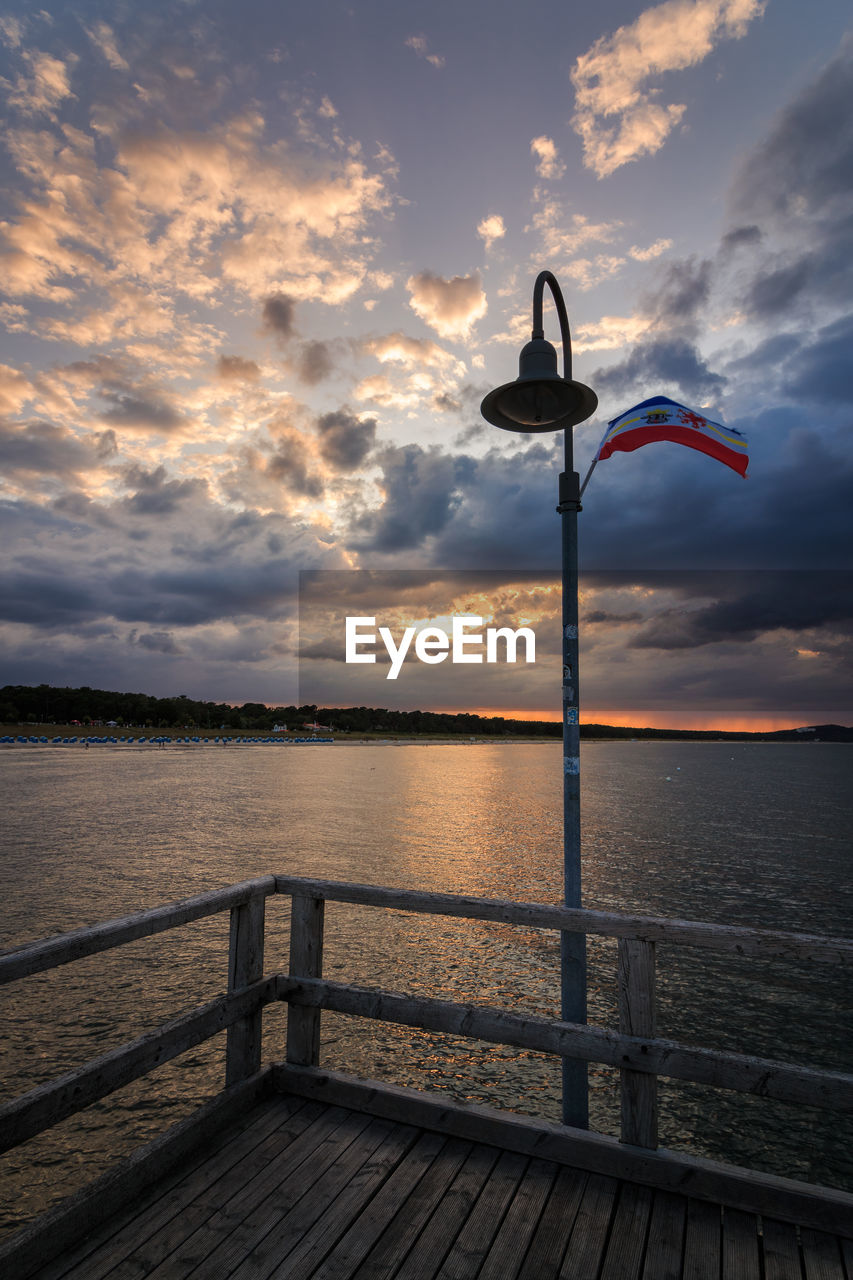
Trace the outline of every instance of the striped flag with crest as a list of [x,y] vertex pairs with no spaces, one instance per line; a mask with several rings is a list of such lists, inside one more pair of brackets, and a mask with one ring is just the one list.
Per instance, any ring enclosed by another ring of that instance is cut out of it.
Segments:
[[610,421],[601,445],[594,461],[606,459],[616,452],[629,452],[654,441],[668,441],[685,445],[698,450],[724,463],[745,478],[749,461],[746,437],[741,432],[712,421],[702,415],[664,396],[655,396],[642,402]]

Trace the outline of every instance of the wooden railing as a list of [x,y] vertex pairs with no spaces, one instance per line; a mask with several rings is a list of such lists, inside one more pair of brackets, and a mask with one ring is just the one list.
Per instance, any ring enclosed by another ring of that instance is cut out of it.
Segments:
[[[704,948],[730,955],[841,966],[853,966],[853,940],[514,902],[282,876],[268,876],[0,954],[0,985],[226,910],[231,912],[227,993],[89,1063],[0,1107],[0,1151],[13,1147],[224,1030],[227,1034],[225,1085],[229,1089],[260,1071],[262,1010],[273,1001],[288,1001],[286,1061],[295,1066],[319,1066],[321,1011],[325,1009],[617,1067],[621,1075],[621,1141],[640,1147],[657,1148],[657,1079],[659,1075],[841,1112],[853,1112],[853,1076],[718,1050],[691,1047],[655,1036],[655,954],[660,943]],[[618,938],[619,1028],[613,1030],[522,1015],[497,1008],[373,990],[323,979],[324,908],[328,901]],[[291,897],[290,954],[288,973],[264,976],[265,901],[273,893]]]

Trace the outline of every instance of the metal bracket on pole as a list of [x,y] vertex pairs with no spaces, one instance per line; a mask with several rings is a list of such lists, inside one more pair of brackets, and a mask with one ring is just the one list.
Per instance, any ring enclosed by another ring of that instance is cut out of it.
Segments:
[[570,511],[582,511],[579,492],[579,475],[575,472],[561,472],[559,478],[559,487],[558,494],[559,502],[556,510],[558,514]]

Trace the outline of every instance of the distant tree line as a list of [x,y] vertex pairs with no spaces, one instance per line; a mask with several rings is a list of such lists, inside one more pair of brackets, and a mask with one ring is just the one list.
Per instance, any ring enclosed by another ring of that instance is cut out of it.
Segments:
[[304,722],[317,722],[338,732],[407,735],[427,734],[481,736],[515,735],[561,737],[561,724],[547,721],[525,721],[463,713],[457,714],[360,707],[274,706],[249,701],[239,706],[191,699],[184,694],[163,699],[140,693],[122,693],[85,687],[65,689],[44,684],[36,686],[6,685],[0,689],[0,724],[65,724],[115,721],[117,725],[153,728],[191,728],[269,731],[276,725],[286,724],[290,729],[301,729]]
[[[563,735],[560,722],[478,716],[471,713],[443,713],[418,710],[404,711],[364,707],[270,706],[250,701],[239,706],[192,699],[183,694],[165,699],[139,693],[122,693],[89,688],[61,688],[43,684],[36,686],[6,685],[0,689],[0,724],[105,724],[113,720],[119,726],[171,729],[183,727],[217,731],[270,731],[278,724],[300,732],[303,724],[317,722],[337,733],[487,737],[525,736],[558,739]],[[853,742],[853,728],[831,724],[768,732],[664,729],[582,724],[579,735],[585,739],[700,739]]]

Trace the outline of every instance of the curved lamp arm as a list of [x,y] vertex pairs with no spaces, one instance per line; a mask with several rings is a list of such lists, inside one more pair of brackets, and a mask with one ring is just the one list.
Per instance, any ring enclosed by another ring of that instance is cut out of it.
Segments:
[[532,339],[544,339],[543,314],[543,303],[544,287],[547,282],[551,291],[558,315],[561,333],[561,343],[563,351],[563,377],[571,380],[572,359],[571,338],[567,311],[561,288],[552,272],[545,270],[538,275],[534,284],[533,301],[533,320]]

